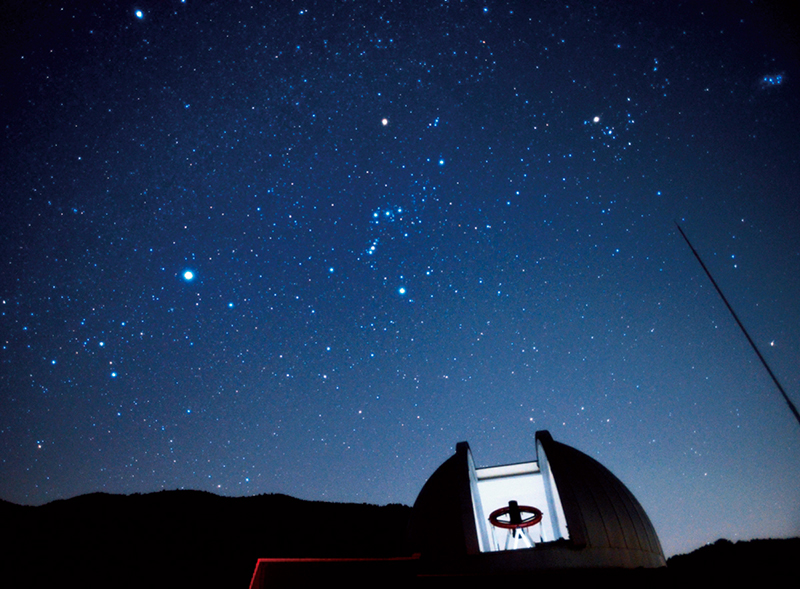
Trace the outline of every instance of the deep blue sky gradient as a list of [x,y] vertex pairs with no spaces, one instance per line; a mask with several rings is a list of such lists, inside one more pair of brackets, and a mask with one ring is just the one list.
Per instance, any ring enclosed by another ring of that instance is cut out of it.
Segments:
[[800,76],[794,25],[768,2],[348,2],[188,2],[11,4],[3,19],[0,324],[0,498],[32,505],[95,491],[127,493],[183,488],[233,495],[284,493],[312,500],[411,504],[426,479],[462,439],[470,442],[478,466],[534,459],[534,432],[540,428],[602,462],[629,486],[652,518],[668,556],[716,540],[800,534],[800,428],[672,223],[680,221],[795,403],[800,403]]

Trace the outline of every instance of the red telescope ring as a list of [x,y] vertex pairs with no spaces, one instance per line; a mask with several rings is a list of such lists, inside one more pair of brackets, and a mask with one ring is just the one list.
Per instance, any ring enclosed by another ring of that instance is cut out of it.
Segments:
[[520,515],[525,514],[530,514],[528,518],[523,517],[520,522],[502,521],[498,518],[502,516],[511,514],[512,509],[510,506],[502,507],[493,511],[488,518],[491,524],[497,527],[507,529],[520,529],[530,527],[537,524],[542,520],[543,514],[541,510],[531,506],[523,506],[521,505],[517,508]]

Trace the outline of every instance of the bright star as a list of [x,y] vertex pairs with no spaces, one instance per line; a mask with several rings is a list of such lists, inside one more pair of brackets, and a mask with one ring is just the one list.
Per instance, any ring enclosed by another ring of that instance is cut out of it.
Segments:
[[388,126],[389,122],[388,118],[383,118],[381,121],[382,126]]
[[144,18],[144,14],[142,10],[137,9],[135,12],[136,19],[137,18],[141,20]]
[[193,280],[195,276],[193,272],[189,270],[188,270],[184,272],[183,276],[184,280],[188,282]]
[[398,293],[401,295],[405,295],[406,293],[406,289],[405,287],[401,287],[398,289]]

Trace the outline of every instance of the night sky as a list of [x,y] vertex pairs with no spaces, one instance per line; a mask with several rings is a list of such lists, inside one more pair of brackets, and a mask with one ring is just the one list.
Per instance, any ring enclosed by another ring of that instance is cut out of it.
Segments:
[[5,3],[2,26],[0,213],[0,499],[34,505],[91,492],[130,493],[182,488],[235,496],[282,493],[313,500],[412,504],[425,481],[461,440],[469,441],[478,467],[535,459],[534,432],[542,429],[600,461],[628,485],[650,515],[668,556],[716,540],[800,534],[800,427],[674,225],[680,222],[792,399],[800,405],[800,64],[793,22],[764,2],[405,2],[401,1],[215,2],[166,0],[135,2]]

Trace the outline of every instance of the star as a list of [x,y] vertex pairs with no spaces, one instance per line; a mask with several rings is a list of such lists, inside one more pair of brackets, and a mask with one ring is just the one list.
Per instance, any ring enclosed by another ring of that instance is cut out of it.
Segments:
[[[15,281],[0,300],[1,397],[0,430],[25,434],[0,436],[0,455],[19,457],[3,466],[0,499],[35,504],[109,487],[128,494],[172,485],[230,492],[249,477],[253,493],[285,492],[317,500],[413,503],[419,489],[458,439],[496,453],[498,462],[532,459],[527,429],[558,429],[582,451],[610,457],[613,472],[642,492],[668,553],[683,552],[737,528],[741,537],[788,535],[786,512],[752,514],[747,502],[755,493],[765,505],[795,505],[800,446],[770,448],[766,438],[795,436],[792,422],[758,421],[772,393],[739,386],[741,378],[761,379],[737,333],[717,328],[701,305],[714,293],[671,227],[674,216],[694,234],[710,268],[749,312],[747,318],[787,381],[800,381],[798,350],[781,342],[800,340],[796,280],[796,240],[767,237],[798,234],[790,190],[796,176],[796,85],[781,56],[747,29],[750,9],[733,2],[723,23],[708,13],[699,21],[654,2],[633,13],[599,10],[576,32],[567,6],[557,3],[536,18],[484,2],[446,10],[445,24],[404,10],[372,11],[370,0],[352,0],[345,12],[281,3],[219,11],[181,0],[150,17],[151,3],[133,0],[117,16],[140,36],[119,45],[118,22],[79,10],[62,26],[89,34],[45,39],[35,52],[20,44],[13,65],[21,100],[8,101],[6,132],[19,147],[4,154],[0,186],[26,195],[3,204],[14,230],[3,232],[4,262]],[[689,513],[675,506],[666,481],[678,476],[694,499]],[[170,460],[130,462],[135,453],[160,456],[174,434]],[[41,24],[13,22],[22,38],[37,38]],[[383,476],[318,477],[318,472],[370,473],[379,468]],[[693,447],[705,452],[696,467],[679,459]],[[97,80],[88,106],[80,103],[86,79]],[[164,43],[174,29],[200,43]],[[30,454],[44,435],[49,456]],[[723,41],[748,38],[747,52]],[[62,477],[59,471],[78,468],[86,477]],[[697,95],[709,87],[719,108]],[[730,389],[730,406],[716,401]]]

